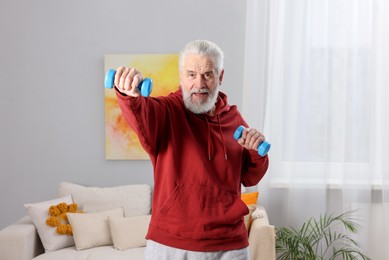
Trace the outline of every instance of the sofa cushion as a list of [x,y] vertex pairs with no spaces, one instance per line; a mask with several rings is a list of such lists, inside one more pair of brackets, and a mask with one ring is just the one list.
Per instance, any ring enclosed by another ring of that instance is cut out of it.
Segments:
[[249,212],[248,214],[244,216],[244,223],[247,230],[248,231],[250,230],[251,224],[253,220],[252,215],[253,212],[257,209],[257,205],[251,204],[253,205],[248,205]]
[[58,190],[59,196],[71,195],[75,204],[76,202],[82,211],[89,212],[97,212],[122,207],[124,210],[125,217],[145,215],[150,214],[151,204],[151,186],[146,184],[138,185],[129,185],[103,188],[97,187],[87,187],[80,185],[67,182],[60,182]]
[[43,254],[36,257],[32,260],[68,260],[72,259],[83,260],[105,260],[109,259],[116,260],[131,260],[129,259],[140,260],[144,258],[145,247],[137,248],[130,249],[125,251],[120,251],[115,249],[111,246],[103,246],[77,251],[74,247],[70,247],[66,248],[53,252]]
[[130,248],[141,247],[146,246],[146,241],[145,237],[147,232],[151,217],[149,214],[148,216],[128,217],[110,217],[109,221],[113,243],[114,247],[119,250],[126,250]]
[[242,201],[247,205],[253,205],[257,204],[258,196],[259,196],[259,192],[251,192],[247,193],[242,193],[241,196]]
[[73,229],[73,234],[75,243],[77,250],[80,250],[95,247],[107,245],[112,245],[112,239],[109,225],[108,221],[109,217],[123,217],[123,208],[119,208],[106,211],[91,213],[68,213],[67,216],[70,223]]
[[56,233],[56,229],[51,227],[46,224],[46,220],[49,216],[49,213],[48,213],[50,206],[58,204],[64,202],[68,204],[73,203],[71,196],[66,196],[61,198],[52,200],[45,201],[37,203],[26,204],[24,205],[34,224],[36,228],[44,248],[46,252],[53,251],[66,247],[74,245],[74,241],[72,236],[60,235]]

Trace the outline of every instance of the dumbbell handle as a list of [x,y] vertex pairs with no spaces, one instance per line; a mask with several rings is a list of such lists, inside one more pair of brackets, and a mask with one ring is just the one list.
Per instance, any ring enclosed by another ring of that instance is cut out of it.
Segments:
[[[142,96],[147,97],[149,96],[152,90],[152,79],[148,78],[144,78],[143,81],[138,84],[138,88],[141,93]],[[105,88],[107,88],[112,89],[114,85],[114,78],[117,70],[109,69],[106,74],[105,79]]]
[[[259,143],[258,150],[258,154],[263,157],[264,156],[267,154],[271,146],[271,144],[265,141],[260,144]],[[233,136],[235,140],[239,140],[237,139],[241,138],[243,131],[245,128],[245,127],[241,125],[235,131]]]

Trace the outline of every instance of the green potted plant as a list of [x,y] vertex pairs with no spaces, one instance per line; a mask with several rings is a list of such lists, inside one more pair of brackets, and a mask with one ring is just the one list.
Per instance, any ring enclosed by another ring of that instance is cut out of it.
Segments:
[[[311,218],[298,229],[282,227],[276,229],[277,238],[276,245],[277,259],[282,260],[324,260],[347,259],[362,259],[367,260],[371,259],[361,252],[359,244],[348,235],[349,233],[353,234],[358,233],[362,226],[352,217],[354,211],[350,211],[339,215],[330,214],[320,215],[319,219]],[[345,233],[339,232],[339,229],[343,229]]]

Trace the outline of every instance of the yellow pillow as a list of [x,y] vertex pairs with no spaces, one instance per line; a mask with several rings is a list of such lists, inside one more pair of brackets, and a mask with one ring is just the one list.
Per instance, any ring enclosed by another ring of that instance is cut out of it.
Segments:
[[247,205],[257,204],[257,200],[259,195],[259,192],[251,192],[249,193],[242,193],[241,196],[242,201]]

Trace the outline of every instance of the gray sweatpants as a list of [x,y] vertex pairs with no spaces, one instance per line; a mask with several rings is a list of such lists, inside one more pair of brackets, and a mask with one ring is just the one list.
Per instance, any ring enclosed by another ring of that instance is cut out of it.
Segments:
[[201,252],[189,251],[166,246],[151,240],[147,240],[147,245],[145,253],[145,260],[249,260],[249,255],[248,248],[244,248],[242,249],[225,251],[209,252]]

